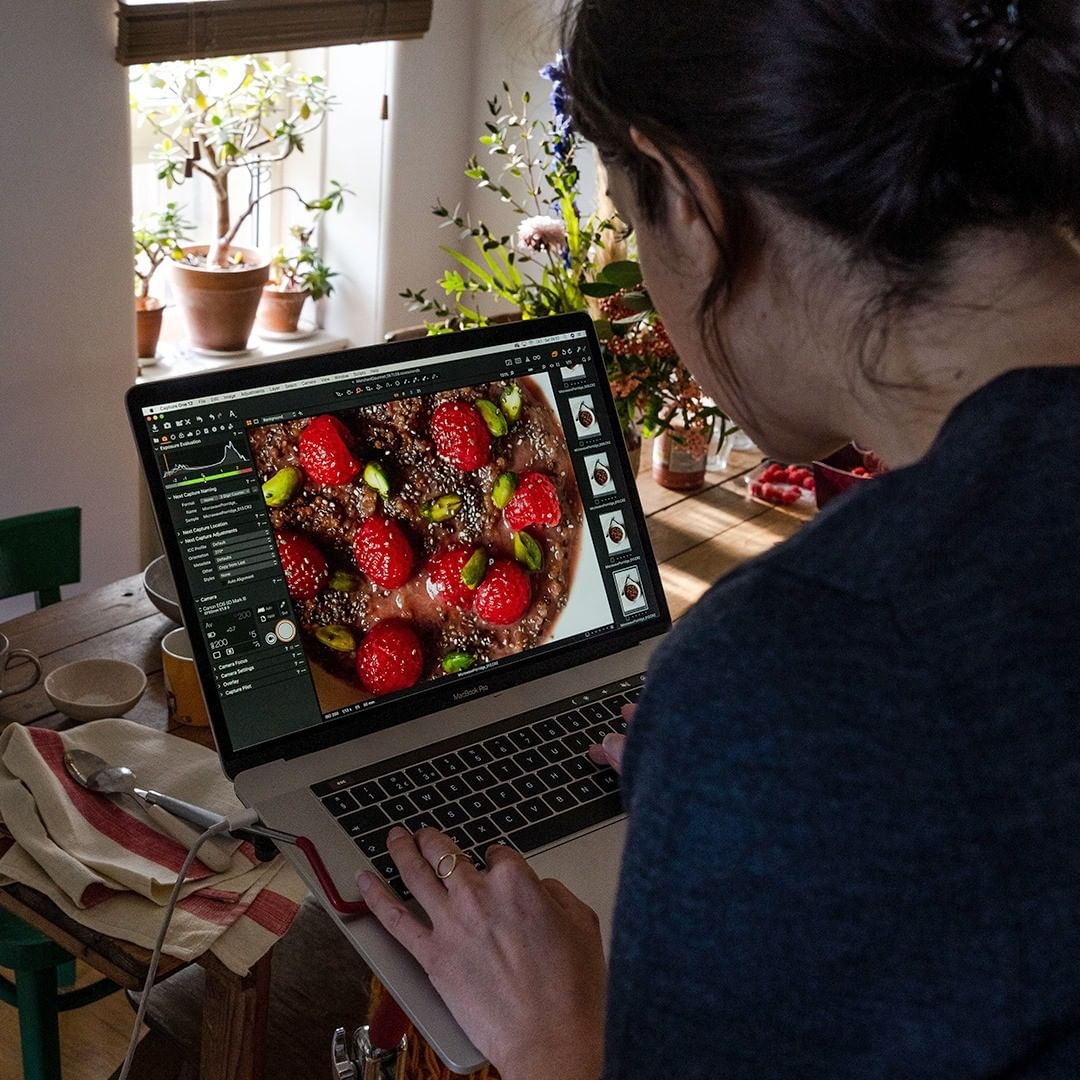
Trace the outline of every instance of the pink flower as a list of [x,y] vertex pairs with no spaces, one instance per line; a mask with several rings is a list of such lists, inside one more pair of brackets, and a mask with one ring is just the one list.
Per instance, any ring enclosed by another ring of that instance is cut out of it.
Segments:
[[543,215],[526,218],[519,224],[517,234],[517,245],[521,251],[527,253],[531,251],[561,253],[566,247],[566,227],[564,222],[550,216]]

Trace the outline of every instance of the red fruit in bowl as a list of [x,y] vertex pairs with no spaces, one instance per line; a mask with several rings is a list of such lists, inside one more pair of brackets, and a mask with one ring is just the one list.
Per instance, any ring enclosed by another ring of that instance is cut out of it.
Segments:
[[363,686],[372,694],[381,695],[410,688],[419,680],[423,672],[423,649],[417,633],[409,623],[398,619],[389,619],[376,622],[361,640],[356,652],[356,672]]
[[412,575],[415,561],[415,557],[411,544],[399,525],[393,520],[378,515],[366,520],[354,537],[353,552],[356,565],[374,584],[387,588],[395,588],[405,584]]
[[474,610],[481,619],[494,625],[507,625],[517,621],[526,613],[531,601],[531,587],[528,574],[515,562],[503,559],[497,560],[489,567],[483,580],[477,588],[474,597]]
[[278,532],[275,536],[289,594],[295,600],[309,600],[314,598],[325,584],[328,576],[326,559],[313,542],[300,534],[289,532]]
[[489,463],[490,457],[490,433],[481,414],[473,405],[461,400],[441,402],[433,411],[430,428],[432,438],[439,454],[464,472],[474,471]]
[[444,550],[433,555],[428,561],[426,569],[428,577],[427,591],[433,598],[465,610],[472,607],[475,592],[464,581],[462,571],[473,555],[474,548]]
[[543,473],[531,472],[525,474],[520,480],[515,494],[504,510],[505,521],[512,531],[519,532],[532,525],[557,525],[561,519],[561,510],[558,491],[553,481]]
[[338,485],[350,482],[360,470],[361,464],[352,454],[355,443],[352,435],[341,421],[331,415],[321,415],[311,420],[301,433],[299,439],[299,451],[300,463],[309,477],[318,484]]

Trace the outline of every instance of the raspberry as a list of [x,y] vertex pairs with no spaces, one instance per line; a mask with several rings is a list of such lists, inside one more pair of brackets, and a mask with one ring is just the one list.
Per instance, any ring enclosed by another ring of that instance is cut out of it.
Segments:
[[469,403],[461,400],[441,402],[433,412],[430,428],[432,438],[439,454],[464,472],[471,472],[488,464],[490,457],[490,433],[479,411]]
[[355,535],[353,543],[353,554],[356,565],[374,584],[387,588],[396,588],[406,583],[412,575],[415,559],[413,550],[405,534],[397,523],[384,517],[375,516],[367,519]]
[[359,643],[356,655],[356,672],[363,686],[372,694],[379,695],[407,689],[419,680],[423,672],[423,651],[419,637],[409,623],[397,618],[376,622]]
[[435,554],[429,559],[426,569],[428,577],[427,591],[432,598],[465,610],[472,608],[474,593],[463,581],[462,570],[473,554],[473,549],[449,549]]
[[309,600],[314,598],[326,582],[328,575],[326,559],[316,545],[300,534],[289,532],[278,532],[275,536],[289,594],[295,600]]
[[489,568],[485,577],[476,590],[474,601],[474,610],[481,619],[494,625],[506,625],[515,622],[524,615],[531,601],[531,588],[528,574],[515,562],[504,559],[495,561]]
[[361,464],[351,455],[355,444],[352,435],[341,421],[331,415],[322,415],[312,419],[299,436],[299,454],[301,465],[309,477],[318,484],[338,485],[350,482],[361,468]]
[[557,525],[561,519],[561,511],[558,491],[555,485],[549,477],[541,473],[531,472],[524,475],[521,479],[515,494],[504,510],[504,517],[509,528],[515,532],[519,532],[531,525]]

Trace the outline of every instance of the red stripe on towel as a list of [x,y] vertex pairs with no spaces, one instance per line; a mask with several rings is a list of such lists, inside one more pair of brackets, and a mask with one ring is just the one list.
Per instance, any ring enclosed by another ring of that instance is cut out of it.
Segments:
[[[179,871],[186,856],[186,849],[177,842],[153,829],[129,814],[106,798],[83,788],[69,776],[63,762],[64,744],[58,733],[45,728],[28,728],[29,734],[42,758],[57,778],[73,806],[92,827],[124,848],[175,873]],[[196,858],[188,874],[188,880],[197,880],[213,875],[213,871]]]
[[244,905],[233,902],[225,902],[212,896],[204,895],[207,890],[193,893],[178,902],[177,907],[197,918],[220,926],[229,927],[244,911]]
[[254,899],[246,912],[247,917],[277,937],[283,936],[289,928],[299,909],[299,905],[287,897],[264,888]]
[[115,890],[101,883],[93,883],[86,887],[80,897],[80,904],[85,908],[91,908],[114,897],[122,894],[125,890]]

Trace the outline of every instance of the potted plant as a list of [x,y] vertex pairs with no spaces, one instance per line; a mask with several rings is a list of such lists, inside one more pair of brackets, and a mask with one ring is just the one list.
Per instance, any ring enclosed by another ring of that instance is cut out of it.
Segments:
[[447,246],[442,249],[457,265],[445,272],[438,284],[448,299],[444,302],[424,289],[400,292],[412,309],[433,315],[429,333],[482,326],[503,317],[483,309],[487,300],[505,301],[523,319],[590,308],[605,351],[608,374],[631,460],[640,455],[641,435],[654,436],[676,429],[669,438],[697,444],[699,432],[711,435],[718,418],[730,425],[723,413],[705,399],[676,355],[643,285],[640,264],[627,256],[626,230],[609,202],[602,213],[584,216],[579,207],[580,174],[574,159],[584,144],[565,112],[559,60],[541,72],[553,82],[552,119],[540,120],[529,117],[530,95],[513,100],[507,87],[487,104],[491,117],[480,140],[500,166],[494,173],[474,156],[468,162],[465,175],[513,210],[521,219],[514,235],[497,235],[482,221],[474,221],[436,201],[433,213],[476,249],[468,255]]
[[177,260],[183,257],[181,245],[193,225],[182,217],[181,208],[174,202],[168,202],[164,209],[148,215],[133,223],[133,249],[137,342],[137,356],[141,361],[153,363],[160,335],[164,303],[149,294],[150,282],[160,265],[167,260]]
[[327,265],[311,241],[318,217],[331,208],[342,209],[345,189],[335,183],[329,195],[307,206],[316,209],[316,219],[306,226],[293,226],[290,231],[293,242],[290,246],[279,246],[270,260],[269,281],[264,287],[258,315],[260,328],[272,333],[292,335],[297,333],[301,311],[308,297],[315,301],[332,294],[334,287],[331,279],[339,275]]
[[[169,188],[201,175],[212,188],[216,206],[216,227],[211,243],[184,247],[181,259],[173,263],[173,285],[193,344],[204,349],[229,352],[245,350],[269,270],[269,261],[256,251],[234,245],[236,234],[262,200],[279,191],[288,191],[309,207],[292,186],[281,186],[260,192],[259,178],[270,166],[303,149],[305,138],[322,124],[334,103],[321,76],[293,71],[289,64],[277,65],[264,56],[249,56],[227,65],[218,60],[175,61],[145,66],[133,80],[132,108],[140,121],[150,125],[159,138],[152,156],[158,166],[158,176]],[[247,174],[249,195],[235,215],[231,201],[230,178],[240,170]]]

